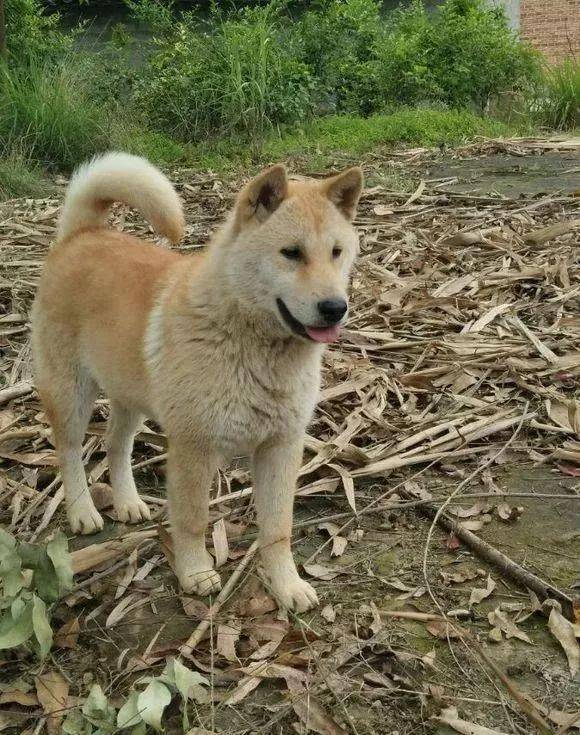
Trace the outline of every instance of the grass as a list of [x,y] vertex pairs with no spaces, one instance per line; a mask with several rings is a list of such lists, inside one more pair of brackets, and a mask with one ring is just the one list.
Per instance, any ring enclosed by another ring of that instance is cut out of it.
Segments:
[[68,168],[104,148],[119,148],[148,158],[158,165],[185,165],[222,172],[232,171],[299,157],[305,165],[314,168],[325,168],[337,158],[355,158],[381,147],[391,147],[403,144],[415,146],[453,146],[474,139],[477,135],[496,137],[520,133],[521,129],[493,120],[481,118],[467,111],[425,109],[401,109],[387,115],[378,115],[368,118],[348,116],[334,116],[315,119],[298,131],[293,130],[267,138],[259,152],[241,140],[229,138],[210,140],[198,145],[178,143],[162,133],[149,131],[134,123],[129,124],[121,114],[109,122],[110,133],[107,146],[101,141],[99,127],[96,146],[95,140],[79,143],[76,139],[78,129],[74,123],[61,131],[62,139],[52,140],[59,125],[31,129],[27,138],[36,142],[28,158],[22,155],[5,158],[1,162],[0,181],[5,178],[2,170],[11,170],[11,185],[1,185],[2,196],[33,195],[42,189],[38,175],[38,167],[29,166],[42,142],[56,151]]
[[43,197],[48,196],[55,190],[51,183],[44,175],[41,169],[24,154],[14,149],[0,153],[0,201],[20,197]]
[[551,128],[560,129],[570,129],[580,127],[580,61],[575,59],[568,59],[556,67],[550,67],[546,69],[538,97],[534,104],[541,124]]

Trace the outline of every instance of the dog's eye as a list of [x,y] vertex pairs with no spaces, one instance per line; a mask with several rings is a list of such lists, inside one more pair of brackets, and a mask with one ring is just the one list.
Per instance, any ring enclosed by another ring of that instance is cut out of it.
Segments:
[[293,247],[289,248],[284,248],[280,251],[282,255],[286,258],[290,260],[300,260],[302,256],[301,251],[299,247]]
[[332,255],[333,259],[335,259],[339,258],[342,253],[342,248],[341,248],[337,246],[332,249]]

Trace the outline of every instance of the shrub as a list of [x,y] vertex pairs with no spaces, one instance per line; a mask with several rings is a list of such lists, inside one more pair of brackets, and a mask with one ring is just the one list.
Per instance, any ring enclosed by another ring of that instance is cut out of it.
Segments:
[[379,92],[376,71],[376,49],[384,32],[384,22],[380,17],[381,7],[380,0],[328,0],[319,4],[319,8],[304,13],[296,27],[305,60],[309,65],[317,82],[316,86],[317,108],[323,112],[341,112],[369,114],[376,109]]
[[292,36],[274,5],[240,10],[229,18],[214,12],[207,30],[203,30],[190,15],[185,15],[173,33],[158,40],[158,48],[144,74],[136,84],[136,101],[151,122],[161,129],[185,139],[196,140],[212,132],[223,134],[244,133],[254,139],[261,139],[267,130],[279,124],[296,122],[308,113],[310,102],[311,77],[307,67],[299,58]]
[[385,101],[397,101],[410,105],[423,100],[439,101],[456,108],[473,104],[484,110],[492,96],[509,89],[527,89],[537,77],[539,68],[538,56],[509,29],[503,11],[498,7],[491,7],[482,0],[447,0],[433,13],[427,13],[422,3],[415,0],[410,7],[400,10],[394,15],[392,27],[377,51],[381,87]]
[[9,63],[15,65],[43,60],[56,58],[72,48],[74,34],[66,34],[59,30],[58,26],[60,18],[58,13],[47,14],[40,0],[5,0],[5,13],[6,35]]
[[546,68],[540,81],[533,106],[534,114],[544,126],[561,129],[578,127],[580,123],[580,61],[573,59],[568,59],[558,66]]

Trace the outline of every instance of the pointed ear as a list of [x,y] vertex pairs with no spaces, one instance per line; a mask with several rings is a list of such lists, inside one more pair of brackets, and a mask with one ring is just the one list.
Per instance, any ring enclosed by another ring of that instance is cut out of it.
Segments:
[[360,167],[352,167],[335,176],[326,179],[322,184],[322,189],[325,194],[337,207],[348,220],[352,220],[356,213],[358,203],[363,187],[363,174]]
[[236,205],[236,227],[240,231],[250,220],[254,219],[259,222],[264,222],[279,206],[286,197],[288,192],[288,181],[286,168],[281,163],[262,171],[243,188],[238,197]]

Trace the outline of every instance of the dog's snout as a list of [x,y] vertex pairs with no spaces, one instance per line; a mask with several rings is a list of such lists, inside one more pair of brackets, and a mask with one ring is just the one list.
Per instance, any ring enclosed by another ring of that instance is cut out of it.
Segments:
[[318,308],[319,312],[326,322],[330,324],[338,323],[344,316],[348,308],[345,300],[340,298],[333,299],[326,299],[318,302]]

